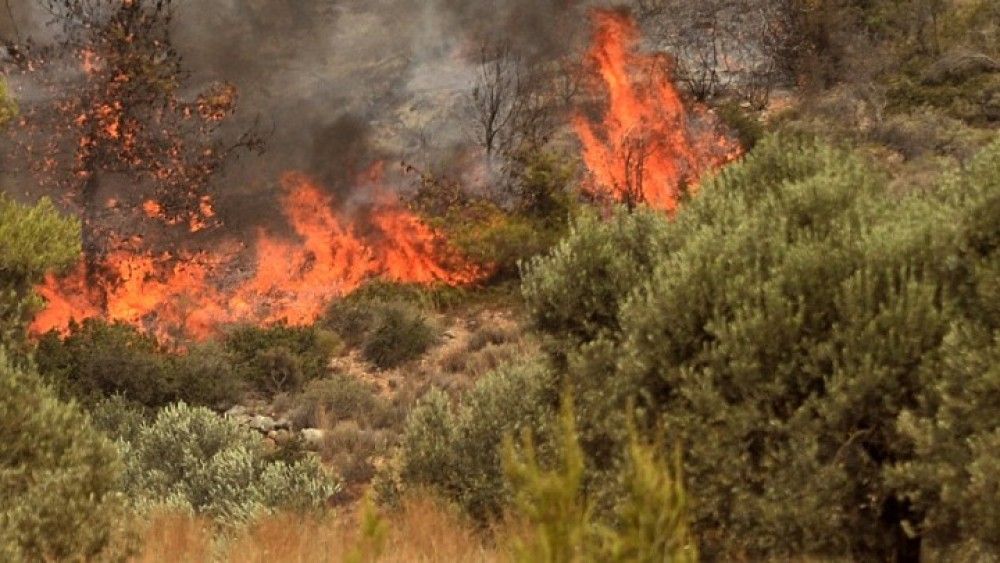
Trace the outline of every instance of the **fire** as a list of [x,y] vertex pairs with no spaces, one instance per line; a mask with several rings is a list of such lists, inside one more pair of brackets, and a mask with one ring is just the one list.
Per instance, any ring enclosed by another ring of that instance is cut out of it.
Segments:
[[666,60],[662,55],[640,53],[637,48],[639,33],[635,22],[622,12],[600,10],[593,13],[595,29],[593,41],[588,56],[602,81],[608,100],[608,107],[602,119],[596,123],[581,114],[574,118],[574,127],[583,147],[583,157],[592,178],[588,189],[595,196],[606,196],[632,204],[643,202],[655,208],[668,211],[673,211],[683,190],[696,187],[698,179],[704,174],[738,157],[741,150],[738,144],[719,132],[717,121],[704,107],[688,108],[671,81]]
[[[150,331],[165,340],[210,338],[228,323],[272,324],[283,321],[295,326],[312,323],[321,316],[331,301],[352,291],[374,276],[405,283],[467,284],[475,282],[483,272],[461,260],[433,230],[405,208],[393,193],[376,183],[375,204],[349,218],[338,213],[339,205],[305,174],[289,173],[282,179],[282,211],[298,238],[296,240],[259,231],[255,248],[255,270],[250,278],[228,284],[218,281],[231,276],[237,252],[170,254],[155,255],[122,249],[108,256],[102,266],[108,271],[95,287],[89,282],[83,265],[64,279],[50,276],[38,290],[49,304],[35,319],[31,330],[37,334],[53,330],[65,332],[72,321],[95,317],[128,323]],[[207,218],[215,215],[211,200],[205,198],[203,213]],[[156,202],[147,202],[143,210],[154,215],[160,211]]]

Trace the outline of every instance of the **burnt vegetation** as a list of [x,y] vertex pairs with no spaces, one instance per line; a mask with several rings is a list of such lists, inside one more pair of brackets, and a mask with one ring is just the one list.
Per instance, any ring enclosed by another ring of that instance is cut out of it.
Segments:
[[179,559],[381,561],[991,561],[1000,557],[1000,10],[991,0],[634,0],[621,3],[440,1],[184,3],[177,0],[48,0],[0,3],[3,187],[0,208],[0,560]]

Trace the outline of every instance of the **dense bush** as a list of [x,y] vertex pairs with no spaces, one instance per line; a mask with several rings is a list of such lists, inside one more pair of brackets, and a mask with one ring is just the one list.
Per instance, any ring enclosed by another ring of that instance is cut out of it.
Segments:
[[381,428],[394,418],[393,408],[386,399],[379,396],[377,387],[345,375],[337,374],[332,377],[312,382],[305,387],[300,395],[294,398],[294,403],[300,415],[296,421],[300,427],[321,425],[320,417],[325,418],[327,422],[335,422],[353,420],[366,427]]
[[[582,222],[550,256],[529,264],[524,290],[537,326],[549,334],[579,396],[584,448],[598,470],[622,456],[625,406],[635,399],[647,423],[661,423],[682,440],[695,511],[694,527],[708,557],[813,555],[870,558],[915,557],[923,548],[943,549],[960,544],[996,545],[995,530],[982,524],[1000,500],[988,469],[997,463],[990,447],[998,425],[991,414],[952,418],[966,410],[977,411],[996,384],[988,365],[1000,325],[996,308],[1000,211],[1000,142],[985,150],[966,171],[952,173],[937,189],[898,197],[888,194],[883,178],[847,152],[769,138],[742,162],[720,173],[671,221],[641,216],[616,218],[609,224]],[[658,236],[620,237],[648,221]]]
[[405,286],[391,291],[384,283],[372,287],[359,294],[350,296],[331,305],[324,318],[324,324],[341,335],[349,345],[360,347],[365,358],[381,369],[393,368],[420,357],[438,340],[438,329],[426,318],[424,300],[427,294],[407,290]]
[[497,515],[508,497],[501,466],[501,441],[504,435],[530,429],[537,435],[545,436],[551,409],[554,403],[552,375],[537,363],[502,368],[484,377],[457,407],[453,407],[444,393],[434,390],[427,394],[411,413],[401,440],[399,478],[403,487],[433,489],[454,501],[471,514],[480,519]]
[[306,382],[320,378],[327,374],[330,359],[341,350],[342,343],[335,333],[316,327],[295,327],[278,325],[270,327],[243,326],[234,328],[224,338],[223,345],[226,351],[231,354],[239,374],[258,390],[270,394],[299,390]]
[[515,535],[511,547],[512,561],[563,563],[582,561],[623,562],[693,562],[698,560],[698,551],[689,527],[685,489],[679,478],[679,457],[671,464],[666,462],[658,444],[644,442],[631,427],[627,460],[619,474],[622,493],[616,501],[614,525],[602,521],[585,487],[585,454],[578,439],[572,395],[565,395],[554,439],[554,463],[546,464],[539,459],[539,450],[527,428],[518,444],[509,435],[505,437],[503,455],[504,472],[513,492],[515,513],[526,524],[524,532]]
[[362,350],[365,357],[379,368],[386,369],[395,367],[421,356],[438,340],[437,329],[430,324],[422,312],[412,307],[400,304],[392,304],[377,310],[370,333],[366,337]]
[[[0,342],[5,343],[9,353],[23,354],[27,322],[43,303],[33,292],[33,287],[40,282],[47,271],[67,268],[79,258],[81,250],[79,239],[80,223],[60,216],[48,198],[31,207],[21,205],[11,200],[4,194],[0,193],[0,288]],[[3,119],[3,106],[5,99],[0,90],[0,120]]]
[[146,508],[162,505],[192,510],[227,524],[246,522],[263,512],[282,509],[305,511],[319,509],[339,487],[313,457],[292,463],[269,460],[262,440],[251,431],[204,408],[192,407],[180,403],[163,408],[153,420],[142,425],[128,441],[121,435],[118,444],[127,465],[122,487],[136,506]]
[[221,348],[213,344],[195,345],[186,353],[173,353],[160,346],[154,337],[143,334],[132,326],[118,323],[112,324],[96,319],[88,319],[81,324],[72,326],[69,334],[63,337],[53,332],[41,338],[36,353],[40,373],[65,393],[92,402],[113,395],[119,395],[133,402],[152,407],[179,401],[214,407],[226,407],[238,399],[242,389],[240,375],[234,369],[232,361]]
[[74,405],[60,402],[52,391],[43,385],[37,375],[14,368],[0,346],[0,454],[0,559],[5,561],[80,560],[94,558],[106,548],[114,530],[119,527],[122,507],[115,493],[121,467],[113,444],[94,430],[85,415]]

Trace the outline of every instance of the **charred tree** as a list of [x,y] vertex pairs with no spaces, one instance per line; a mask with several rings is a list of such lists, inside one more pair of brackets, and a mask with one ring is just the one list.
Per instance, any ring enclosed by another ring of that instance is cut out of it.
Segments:
[[[238,91],[229,84],[214,84],[198,94],[189,91],[188,74],[170,36],[175,4],[172,0],[43,0],[43,4],[59,33],[56,40],[44,46],[30,43],[7,47],[19,57],[7,57],[7,69],[31,96],[21,101],[22,117],[11,131],[10,160],[30,163],[28,172],[43,186],[57,189],[82,217],[85,264],[94,287],[98,287],[102,257],[117,244],[131,236],[124,225],[139,223],[114,220],[117,215],[199,230],[212,225],[211,180],[241,151],[261,149],[262,138],[255,129],[223,135],[222,125],[236,110]],[[118,201],[101,201],[101,185],[112,177],[117,177],[130,190]]]

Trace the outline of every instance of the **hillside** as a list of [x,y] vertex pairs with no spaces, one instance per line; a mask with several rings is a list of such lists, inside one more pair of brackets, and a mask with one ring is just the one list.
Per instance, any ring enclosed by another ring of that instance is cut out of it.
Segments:
[[330,2],[10,1],[0,12],[0,155],[0,414],[0,559],[7,561],[856,561],[991,561],[1000,559],[1000,7],[988,0],[748,0],[581,2],[397,0]]

